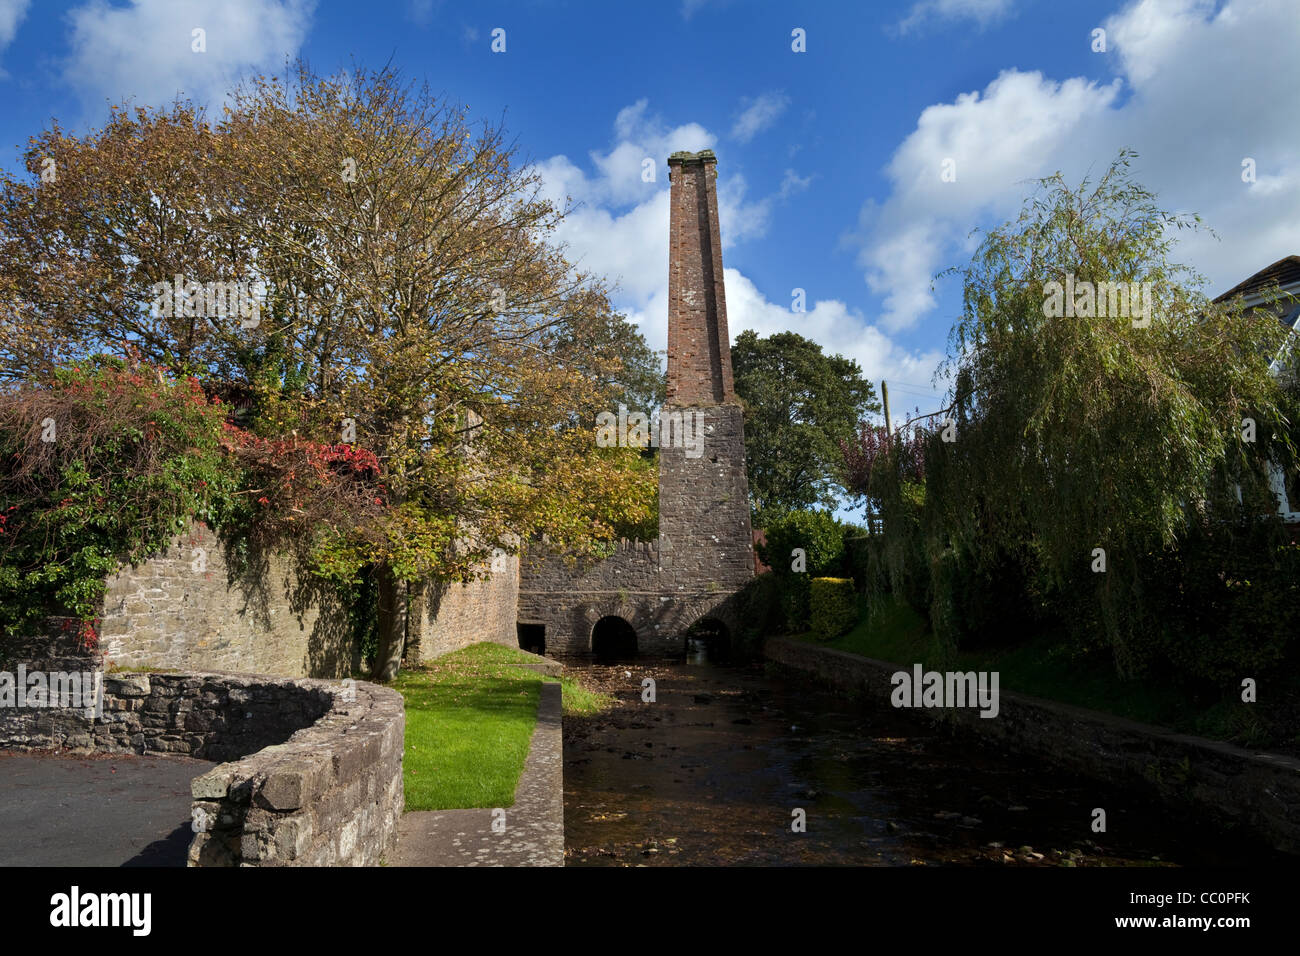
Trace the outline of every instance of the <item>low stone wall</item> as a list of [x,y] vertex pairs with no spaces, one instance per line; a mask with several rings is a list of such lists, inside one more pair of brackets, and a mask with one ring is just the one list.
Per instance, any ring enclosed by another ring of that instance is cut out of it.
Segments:
[[394,848],[403,804],[402,763],[404,732],[404,705],[398,692],[366,683],[206,673],[202,674],[103,674],[98,717],[81,708],[40,706],[0,709],[0,749],[54,749],[114,753],[174,752],[224,763],[193,781],[193,822],[196,832],[188,857],[192,866],[373,865]]
[[311,725],[330,710],[335,695],[325,683],[227,675],[96,674],[102,685],[102,699],[95,705],[101,712],[97,718],[87,713],[88,706],[71,707],[33,706],[0,710],[0,747],[11,749],[52,749],[114,753],[173,752],[216,761],[236,759],[287,739],[297,730]]
[[192,781],[193,817],[197,831],[189,850],[190,866],[374,866],[395,849],[404,799],[402,768],[404,733],[404,704],[397,691],[365,683],[354,683],[355,694],[334,693],[332,706],[319,720],[293,734],[287,742],[265,748],[239,761],[223,764]]
[[[1062,770],[1136,789],[1177,808],[1193,804],[1222,824],[1243,826],[1257,832],[1284,853],[1300,853],[1300,761],[1281,755],[1251,752],[1234,745],[1181,734],[1102,713],[1001,690],[997,717],[984,719],[975,708],[917,708],[911,712],[925,720],[951,726],[958,732],[1012,753],[1030,755]],[[889,706],[893,673],[910,668],[790,639],[769,638],[765,644],[764,655],[774,663]]]

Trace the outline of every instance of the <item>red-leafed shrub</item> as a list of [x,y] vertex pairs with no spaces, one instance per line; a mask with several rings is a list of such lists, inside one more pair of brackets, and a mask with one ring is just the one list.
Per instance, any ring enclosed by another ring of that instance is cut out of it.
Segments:
[[268,543],[286,537],[301,540],[309,540],[324,531],[349,532],[364,528],[385,510],[386,490],[381,481],[381,465],[374,452],[348,444],[322,444],[298,438],[268,439],[226,423],[222,432],[222,445],[244,471],[240,495],[253,502],[246,523],[251,539]]

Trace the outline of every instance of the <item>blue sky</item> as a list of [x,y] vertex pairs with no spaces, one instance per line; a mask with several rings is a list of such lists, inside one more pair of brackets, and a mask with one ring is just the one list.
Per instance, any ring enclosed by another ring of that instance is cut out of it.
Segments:
[[[930,288],[935,272],[970,258],[970,231],[1013,216],[1034,178],[1062,169],[1072,179],[1103,169],[1123,145],[1138,149],[1137,174],[1170,209],[1200,213],[1219,235],[1184,239],[1179,257],[1204,272],[1214,294],[1284,255],[1300,253],[1300,146],[1294,102],[1300,87],[1300,6],[1294,0],[1086,2],[1047,0],[903,0],[886,3],[748,3],[741,0],[664,0],[658,3],[241,0],[0,0],[0,164],[14,171],[22,142],[52,119],[81,131],[103,120],[108,99],[160,103],[180,90],[211,104],[242,71],[273,69],[300,54],[320,72],[391,62],[484,120],[502,117],[554,197],[578,204],[559,235],[582,265],[620,284],[615,302],[641,325],[654,348],[664,347],[667,293],[667,154],[677,149],[713,148],[718,156],[730,331],[793,329],[859,361],[871,379],[888,378],[896,408],[937,408],[930,383],[960,301],[952,279]],[[207,52],[191,51],[191,29],[206,30]],[[806,290],[807,312],[790,311],[795,288]],[[806,31],[806,53],[791,50],[795,28]],[[656,161],[656,181],[641,181],[645,157]],[[505,53],[490,49],[496,28],[505,30]],[[1255,181],[1242,181],[1242,161],[1254,159]],[[942,164],[955,163],[956,182],[942,181]],[[1106,50],[1094,51],[1096,29],[1105,30]]]

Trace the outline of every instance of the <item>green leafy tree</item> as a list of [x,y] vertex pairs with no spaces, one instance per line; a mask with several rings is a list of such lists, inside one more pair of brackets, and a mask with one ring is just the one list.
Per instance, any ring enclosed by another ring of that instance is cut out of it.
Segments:
[[736,393],[744,402],[747,469],[752,508],[758,519],[788,510],[835,506],[837,495],[844,493],[846,478],[840,443],[852,439],[861,420],[880,407],[872,384],[863,378],[857,362],[839,355],[825,355],[820,345],[796,333],[784,332],[763,338],[748,329],[738,336],[731,352]]
[[810,610],[810,580],[815,577],[839,574],[842,568],[845,550],[845,528],[830,511],[812,510],[795,510],[774,517],[765,530],[766,542],[757,546],[760,558],[773,569],[785,626],[791,632],[803,631],[808,626]]

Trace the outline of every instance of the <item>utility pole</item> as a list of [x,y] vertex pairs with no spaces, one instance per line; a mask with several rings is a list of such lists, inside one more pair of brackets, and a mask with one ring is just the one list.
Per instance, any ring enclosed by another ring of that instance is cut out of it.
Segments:
[[886,381],[882,379],[881,388],[884,415],[887,434],[892,437],[892,429],[890,416],[889,395]]

